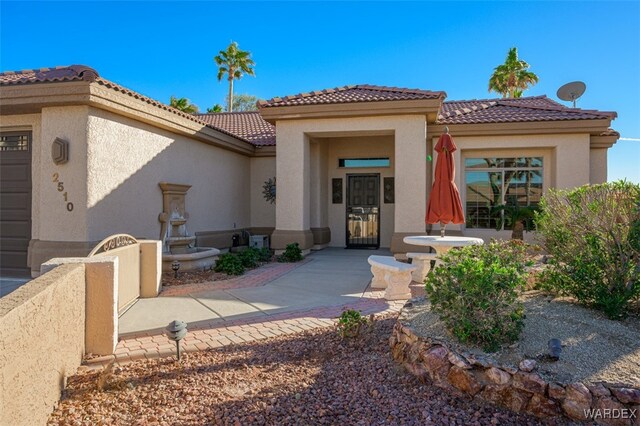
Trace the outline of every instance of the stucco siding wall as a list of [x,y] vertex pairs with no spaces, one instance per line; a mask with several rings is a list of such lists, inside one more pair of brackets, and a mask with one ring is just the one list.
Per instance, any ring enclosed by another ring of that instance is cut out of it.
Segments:
[[[34,186],[39,185],[41,189],[40,202],[40,208],[38,216],[39,228],[39,239],[55,241],[87,241],[87,171],[86,167],[87,155],[87,120],[89,107],[84,106],[60,107],[42,108],[42,142],[40,146],[41,172],[38,183],[34,182]],[[66,164],[55,165],[51,157],[51,145],[56,137],[66,140],[69,144],[69,160]],[[58,182],[53,181],[53,173],[57,173]],[[68,203],[73,203],[73,210],[69,210]]]
[[[390,116],[289,120],[278,121],[276,125],[278,185],[281,195],[277,206],[276,228],[280,230],[304,230],[309,228],[310,218],[310,208],[309,189],[310,175],[308,166],[310,159],[309,138],[320,140],[327,138],[391,136],[394,141],[395,157],[397,163],[402,161],[404,166],[395,168],[396,188],[396,204],[403,204],[403,210],[394,210],[394,231],[419,232],[424,231],[424,223],[426,188],[426,124],[425,117],[421,115],[404,115],[402,116]],[[358,156],[371,156],[366,147]],[[332,236],[332,244],[340,244],[340,239]],[[402,160],[398,160],[400,155],[404,156]]]
[[62,266],[32,281],[0,300],[0,376],[0,425],[44,425],[59,398],[67,377],[75,373],[82,360],[85,338],[85,267],[81,264]]
[[158,216],[162,209],[162,193],[158,185],[161,181],[192,185],[186,197],[186,210],[190,215],[187,227],[189,234],[201,231],[223,230],[250,226],[250,196],[251,186],[249,157],[209,145],[108,112],[91,108],[88,124],[88,204],[89,238],[97,240],[114,233],[127,233],[139,237],[158,239],[160,231]]
[[590,149],[590,184],[596,184],[603,183],[607,181],[607,175],[608,171],[607,158],[608,148],[601,148],[597,149]]
[[38,218],[40,217],[40,200],[41,186],[39,183],[41,180],[42,149],[43,145],[41,131],[41,114],[27,114],[23,115],[6,115],[0,117],[0,131],[32,131],[31,158],[32,192],[32,217],[31,234],[33,239],[39,238],[40,231]]
[[269,202],[264,198],[263,191],[263,185],[268,179],[276,177],[276,159],[274,155],[273,157],[255,157],[250,159],[250,164],[251,178],[250,187],[251,191],[250,206],[251,215],[250,222],[250,226],[255,227],[275,227],[275,217],[276,205]]
[[[454,137],[458,150],[455,157],[455,166],[456,170],[455,181],[460,191],[463,205],[466,201],[466,194],[464,158],[489,156],[496,157],[543,156],[543,193],[550,188],[573,188],[590,182],[590,138],[588,134],[568,134],[566,135],[527,135],[470,137],[466,136]],[[471,229],[458,225],[448,225],[446,229],[457,230],[463,230],[464,235],[475,236],[487,239],[492,238],[510,238],[510,231],[499,232],[492,230]],[[434,165],[437,158],[435,151],[433,156]],[[434,229],[438,228],[437,224]]]
[[[324,201],[328,206],[328,225],[331,230],[332,239],[329,245],[336,247],[344,247],[346,243],[346,213],[347,191],[347,174],[366,174],[371,173],[380,174],[380,247],[390,247],[391,237],[394,231],[394,218],[395,204],[385,204],[383,198],[383,177],[393,177],[395,171],[394,136],[372,136],[370,137],[342,138],[333,138],[322,141],[328,145],[328,173],[327,186],[331,189],[331,181],[334,177],[343,179],[343,204],[333,204],[330,189]],[[390,157],[391,166],[382,168],[342,168],[338,167],[339,158],[375,158],[377,157]]]

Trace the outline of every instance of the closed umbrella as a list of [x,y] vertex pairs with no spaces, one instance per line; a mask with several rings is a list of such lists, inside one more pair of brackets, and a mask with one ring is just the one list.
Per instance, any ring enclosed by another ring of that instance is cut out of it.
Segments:
[[446,225],[450,223],[461,224],[465,222],[459,191],[454,182],[455,172],[453,153],[457,148],[452,138],[446,129],[444,134],[441,135],[435,147],[435,151],[438,153],[435,171],[435,176],[428,203],[426,219],[426,224],[433,224],[440,223],[441,227],[441,237],[444,237]]

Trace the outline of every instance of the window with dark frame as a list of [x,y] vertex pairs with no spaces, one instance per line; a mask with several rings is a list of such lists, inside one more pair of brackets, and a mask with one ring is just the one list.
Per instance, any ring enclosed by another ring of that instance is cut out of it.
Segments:
[[[466,194],[465,198],[466,222],[466,228],[495,229],[499,222],[500,216],[494,213],[494,207],[501,205],[537,206],[541,199],[543,188],[543,157],[524,157],[502,158],[492,157],[494,158],[468,158],[464,159]],[[511,229],[508,225],[502,229]]]
[[28,151],[30,148],[31,131],[25,131],[23,132],[4,132],[0,133],[0,151]]
[[390,167],[390,159],[387,157],[383,157],[379,158],[342,158],[338,160],[338,166],[341,168],[362,168],[385,167]]

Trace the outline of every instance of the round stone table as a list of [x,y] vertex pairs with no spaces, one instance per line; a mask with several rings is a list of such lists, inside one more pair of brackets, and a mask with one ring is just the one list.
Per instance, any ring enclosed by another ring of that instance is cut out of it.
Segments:
[[436,251],[435,255],[427,253],[407,253],[407,257],[412,259],[412,264],[416,265],[417,269],[413,274],[413,281],[422,282],[431,268],[431,262],[435,257],[436,266],[443,262],[438,257],[453,248],[484,244],[484,240],[480,238],[457,236],[447,236],[443,237],[435,236],[408,236],[403,239],[404,243],[417,246],[426,246],[433,247]]

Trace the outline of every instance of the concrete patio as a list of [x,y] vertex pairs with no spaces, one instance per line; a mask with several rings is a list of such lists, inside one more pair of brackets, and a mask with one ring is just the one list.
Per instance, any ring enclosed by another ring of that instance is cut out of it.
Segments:
[[322,307],[333,307],[356,303],[364,296],[371,278],[370,268],[367,262],[367,257],[372,254],[391,255],[387,250],[348,250],[336,248],[328,248],[308,255],[308,262],[273,280],[259,287],[204,291],[200,291],[177,297],[173,296],[144,299],[140,299],[119,318],[119,336],[129,336],[162,329],[172,320],[179,319],[193,326],[199,323],[211,325],[220,324],[246,319],[267,321],[275,315],[295,311],[304,311]]

